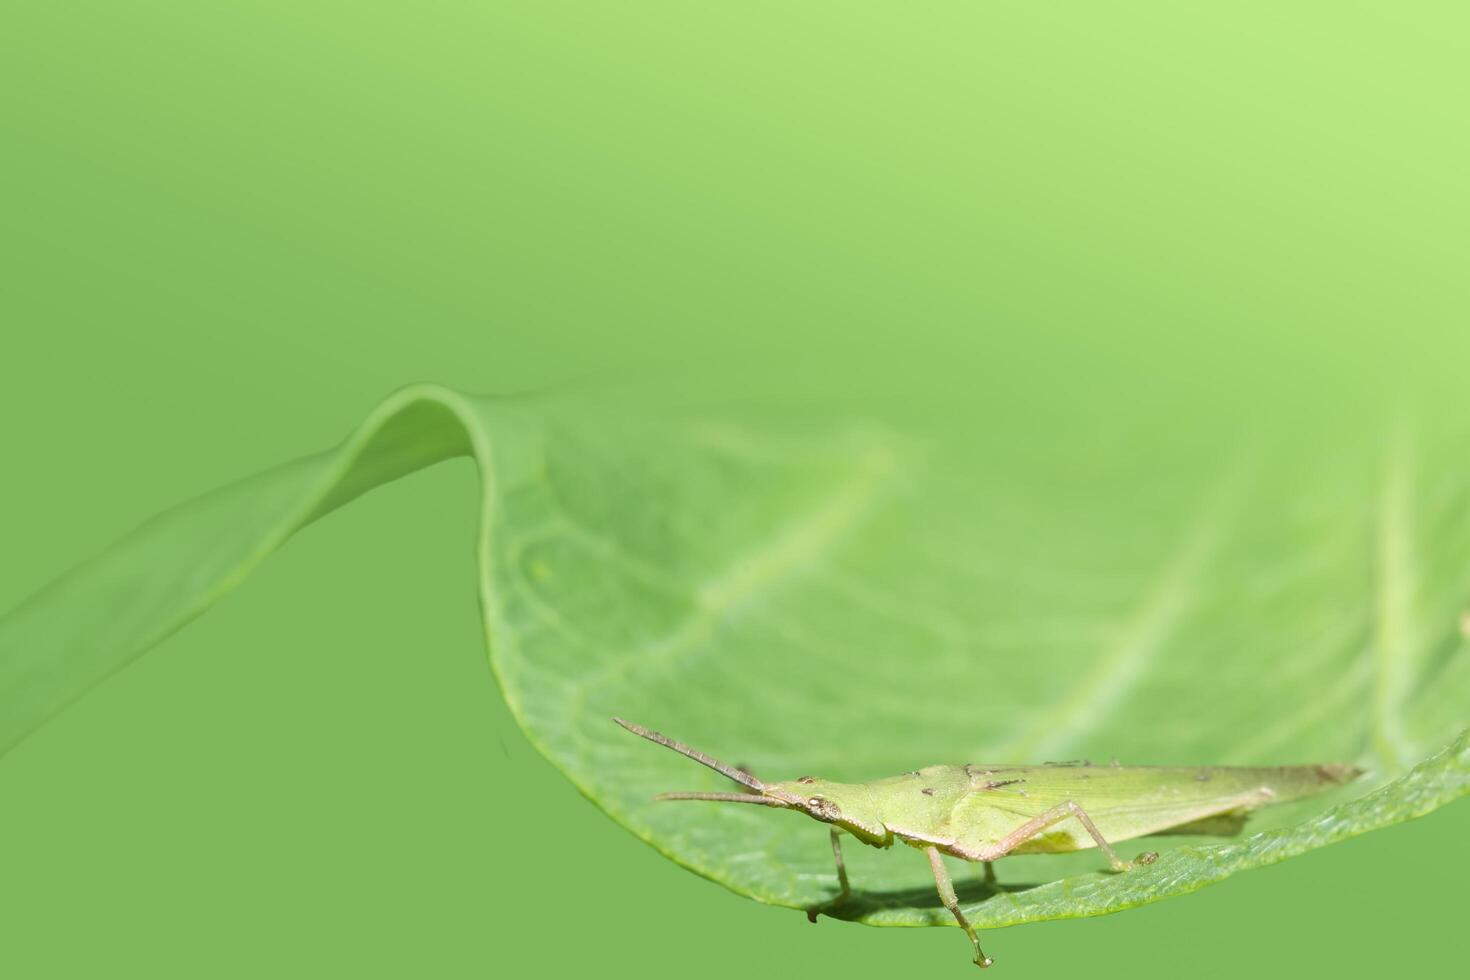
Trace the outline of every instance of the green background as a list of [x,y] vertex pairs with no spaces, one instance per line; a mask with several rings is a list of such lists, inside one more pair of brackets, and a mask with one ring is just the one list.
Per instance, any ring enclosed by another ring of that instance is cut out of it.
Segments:
[[[1194,431],[1369,428],[1401,402],[1455,392],[1470,353],[1467,332],[1466,15],[1453,4],[1075,4],[110,3],[9,2],[0,14],[4,184],[0,606],[8,606],[162,506],[338,440],[387,391],[414,380],[503,392],[585,378],[681,378],[786,412],[817,405],[953,428],[999,425],[1051,433],[1075,416],[1114,413],[1120,424],[1187,417]],[[608,821],[526,746],[484,668],[473,577],[474,470],[462,459],[378,491],[305,533],[216,608],[0,762],[0,913],[5,971],[23,977],[483,976],[516,968],[600,975],[745,974],[752,968],[853,971],[971,970],[957,931],[866,929],[757,906],[675,867]],[[1122,916],[1006,929],[986,942],[1007,976],[1424,970],[1452,961],[1466,814],[1463,805]]]

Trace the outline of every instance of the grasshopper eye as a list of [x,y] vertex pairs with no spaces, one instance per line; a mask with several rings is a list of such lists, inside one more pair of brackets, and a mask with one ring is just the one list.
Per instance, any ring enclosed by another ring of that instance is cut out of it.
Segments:
[[822,797],[812,797],[807,802],[807,807],[814,817],[827,821],[838,820],[841,816],[840,807],[835,803]]

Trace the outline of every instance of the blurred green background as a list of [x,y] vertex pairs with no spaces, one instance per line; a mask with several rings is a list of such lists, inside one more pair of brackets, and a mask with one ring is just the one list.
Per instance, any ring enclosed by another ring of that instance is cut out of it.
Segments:
[[[1099,413],[1121,425],[1187,418],[1194,432],[1365,432],[1405,401],[1459,411],[1466,339],[1468,14],[1454,3],[1049,4],[326,2],[12,2],[0,12],[0,89],[4,115],[0,416],[5,420],[0,605],[7,607],[161,507],[339,439],[383,393],[413,380],[501,392],[589,378],[675,378],[777,410],[860,411],[937,427],[1005,426],[1044,434]],[[958,931],[867,929],[757,906],[673,866],[606,819],[525,745],[485,669],[474,594],[474,469],[458,460],[377,492],[308,531],[218,607],[0,762],[3,969],[17,977],[480,976],[531,969],[591,975],[745,975],[752,966],[878,974],[970,970]],[[1007,976],[1437,970],[1457,922],[1465,805],[1120,916],[1009,929],[986,942]]]

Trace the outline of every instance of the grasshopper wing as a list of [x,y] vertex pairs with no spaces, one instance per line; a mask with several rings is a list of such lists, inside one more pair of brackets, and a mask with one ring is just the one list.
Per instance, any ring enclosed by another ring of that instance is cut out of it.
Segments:
[[[1357,776],[1357,770],[1344,766],[1236,767],[1145,767],[1074,765],[1048,765],[1031,767],[973,768],[972,790],[951,812],[946,836],[953,841],[955,854],[978,853],[1027,821],[1070,800],[1087,812],[1106,841],[1117,842],[1194,825],[1237,828],[1249,811],[1271,803],[1300,798],[1335,787]],[[1077,819],[1061,821],[1015,847],[1010,853],[1055,853],[1093,847],[1097,844]]]

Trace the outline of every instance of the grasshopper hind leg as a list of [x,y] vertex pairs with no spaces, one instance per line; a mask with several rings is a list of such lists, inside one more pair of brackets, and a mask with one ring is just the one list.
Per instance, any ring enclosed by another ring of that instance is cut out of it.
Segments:
[[[1067,800],[1025,822],[995,842],[963,854],[967,860],[979,860],[987,863],[1011,853],[1017,847],[1048,829],[1070,818],[1074,818],[1080,823],[1109,862],[1115,871],[1122,872],[1130,870],[1133,864],[1122,859],[1083,808],[1073,800]],[[1150,863],[1154,858],[1149,858],[1145,863]]]
[[923,848],[929,859],[939,894],[943,903],[964,930],[974,946],[976,965],[983,968],[991,966],[994,961],[984,953],[980,945],[976,932],[961,911],[951,879],[937,848],[931,846]]

